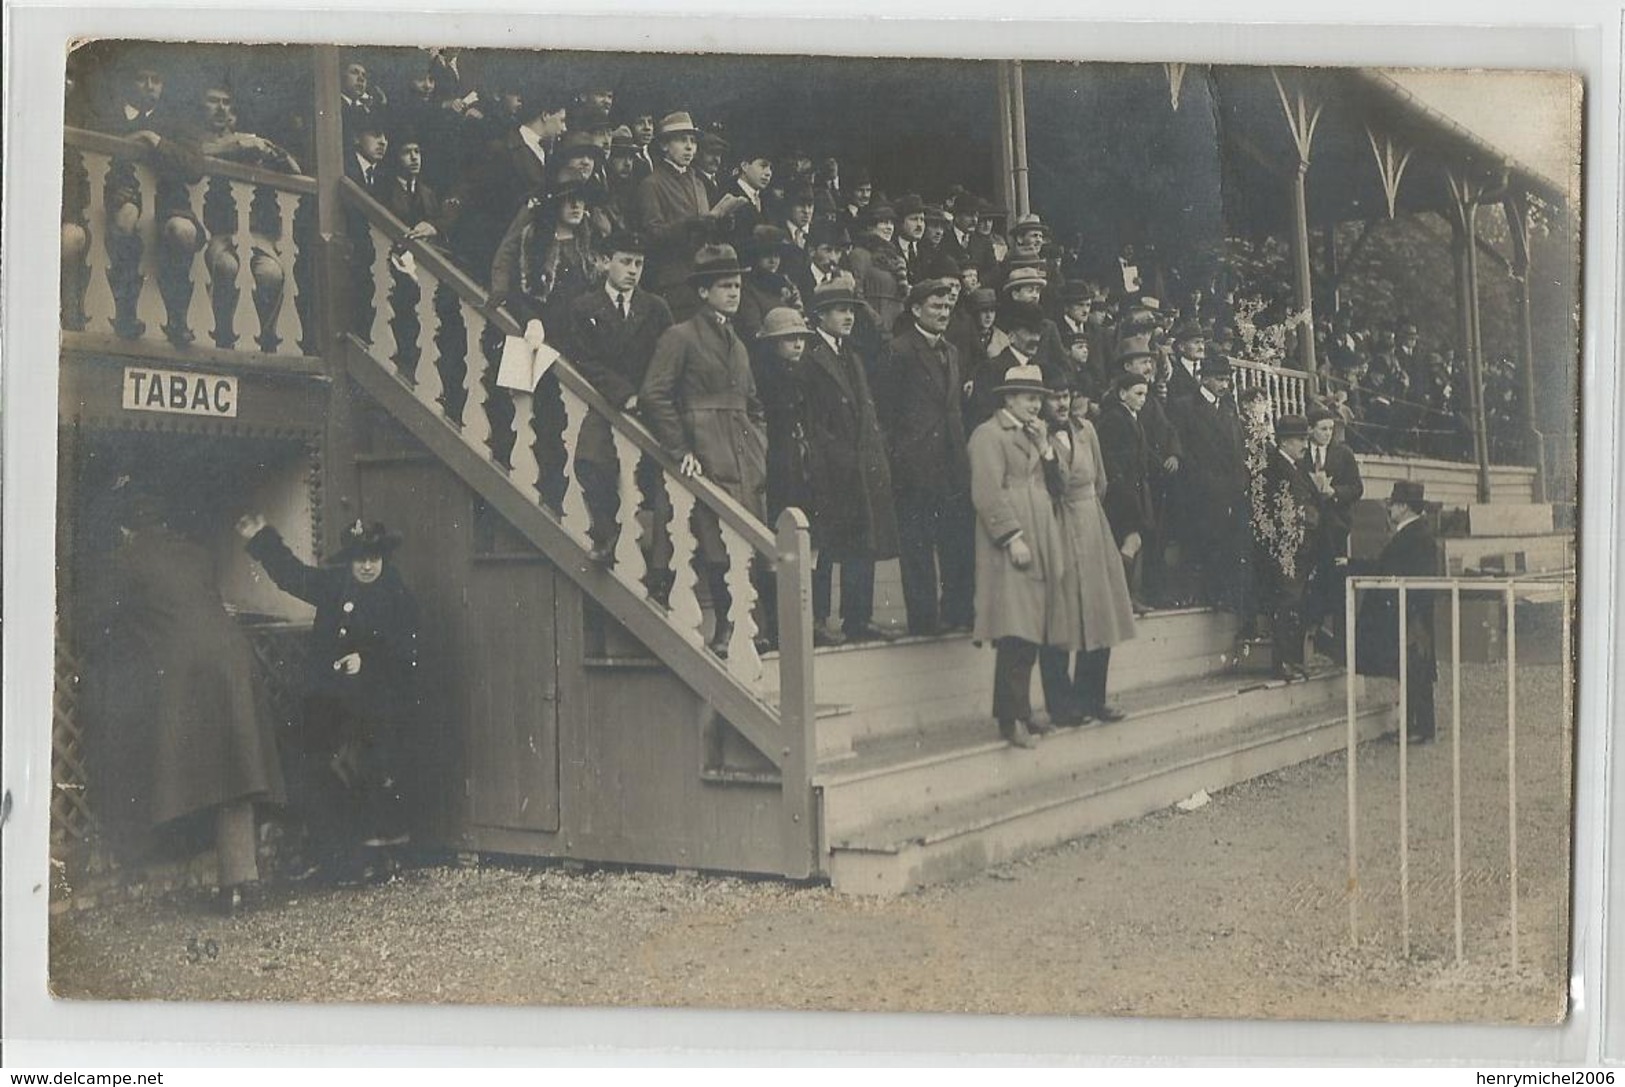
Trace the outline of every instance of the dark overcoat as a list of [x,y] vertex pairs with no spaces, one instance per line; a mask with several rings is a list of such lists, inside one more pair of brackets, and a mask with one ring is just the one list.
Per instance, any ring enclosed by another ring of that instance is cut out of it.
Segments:
[[719,221],[705,218],[710,206],[704,183],[694,169],[680,171],[669,161],[661,158],[650,175],[639,182],[633,194],[632,217],[634,227],[645,235],[649,245],[646,278],[651,289],[663,293],[681,288],[695,253],[700,246],[721,231]]
[[961,407],[961,368],[956,348],[943,337],[933,345],[912,322],[889,342],[876,369],[874,388],[878,419],[889,444],[893,490],[900,503],[945,505],[969,496],[970,475]]
[[142,527],[120,543],[85,593],[92,605],[87,639],[90,717],[104,791],[98,801],[101,818],[119,834],[144,832],[180,817],[239,800],[282,802],[284,790],[273,724],[264,707],[249,639],[226,611],[216,585],[214,564],[206,548],[162,526]]
[[1259,493],[1262,509],[1253,511],[1252,521],[1262,575],[1267,585],[1278,592],[1291,591],[1300,595],[1312,565],[1317,543],[1320,513],[1320,495],[1296,462],[1288,458],[1277,445],[1267,452]]
[[[707,309],[672,327],[660,336],[639,394],[639,411],[663,447],[677,460],[692,453],[699,461],[704,475],[759,519],[766,521],[766,441],[763,412],[755,387],[748,350],[731,325]],[[696,519],[703,556],[714,564],[728,561],[719,529],[713,518]]]
[[[1352,507],[1364,495],[1364,485],[1354,453],[1346,444],[1334,441],[1325,450],[1325,470],[1332,487],[1332,493],[1322,498],[1322,535],[1325,546],[1335,554],[1344,554],[1352,525]],[[1313,448],[1305,452],[1302,463],[1306,476],[1313,473]]]
[[[355,580],[347,565],[316,567],[296,558],[274,528],[265,527],[248,542],[247,549],[280,589],[316,607],[310,646],[308,692],[311,697],[335,701],[351,716],[362,720],[389,722],[399,731],[407,732],[419,709],[418,664],[419,621],[417,603],[392,563],[386,562],[379,578],[367,585]],[[363,666],[353,676],[334,668],[334,663],[351,652],[359,655]]]
[[759,341],[751,348],[751,361],[759,397],[763,406],[767,442],[766,465],[766,502],[770,525],[776,524],[779,514],[789,507],[801,509],[811,522],[816,522],[804,388],[801,376],[804,359],[792,369],[784,360],[773,355],[766,343]]
[[1234,401],[1225,396],[1212,404],[1199,393],[1170,400],[1167,413],[1179,433],[1184,454],[1175,492],[1183,507],[1180,516],[1173,519],[1182,539],[1194,541],[1214,540],[1234,519],[1236,511],[1246,504],[1250,477],[1248,469],[1245,432]]
[[1120,545],[1131,533],[1148,531],[1156,527],[1149,482],[1150,467],[1148,446],[1138,418],[1116,397],[1110,397],[1103,405],[1096,423],[1107,485],[1103,505],[1116,540]]
[[[1398,592],[1392,589],[1362,590],[1359,606],[1356,638],[1358,674],[1393,678],[1399,675]],[[1430,577],[1439,575],[1438,545],[1425,518],[1417,518],[1399,529],[1384,546],[1374,564],[1350,564],[1349,574],[1415,577]],[[1436,680],[1437,666],[1433,632],[1434,594],[1424,591],[1407,592],[1407,624],[1408,678],[1423,680]]]
[[898,554],[897,526],[888,453],[862,360],[846,342],[838,355],[821,334],[810,337],[801,367],[811,459],[811,482],[818,514],[811,523],[812,545],[838,561],[844,558],[887,559]]

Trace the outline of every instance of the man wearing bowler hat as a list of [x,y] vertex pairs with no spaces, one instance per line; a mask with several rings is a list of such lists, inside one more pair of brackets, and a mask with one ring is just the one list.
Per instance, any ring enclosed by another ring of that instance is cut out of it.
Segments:
[[[824,640],[858,641],[888,639],[892,636],[873,622],[875,562],[898,554],[897,527],[886,444],[876,414],[865,365],[851,342],[861,301],[850,276],[843,275],[816,288],[811,303],[815,327],[801,371],[806,405],[812,486],[817,513],[811,524],[812,543],[819,556],[812,580],[815,636],[822,632]],[[841,634],[835,638],[824,628],[830,614],[834,566],[841,567]]]
[[[668,329],[658,340],[638,397],[638,410],[664,448],[678,461],[683,476],[708,478],[760,520],[766,520],[766,441],[763,410],[756,391],[748,349],[732,323],[740,303],[743,270],[731,245],[707,244],[696,252],[688,279],[699,308],[693,317]],[[732,596],[727,584],[729,560],[717,519],[708,510],[697,506],[693,525],[699,544],[695,571],[708,580],[716,621],[710,647],[725,656],[732,633]]]
[[969,630],[973,615],[974,544],[969,471],[961,403],[963,377],[958,351],[944,336],[953,310],[953,288],[946,281],[934,280],[914,285],[907,298],[911,319],[891,338],[877,367],[873,385],[880,423],[888,439],[899,537],[901,577],[910,634],[934,634],[949,630]]
[[1195,392],[1170,399],[1166,414],[1180,435],[1184,467],[1171,487],[1179,515],[1171,517],[1170,534],[1179,543],[1185,568],[1194,576],[1193,595],[1204,603],[1227,606],[1239,612],[1246,610],[1244,566],[1248,552],[1248,472],[1245,433],[1231,390],[1233,371],[1228,358],[1214,351],[1203,359]]
[[1275,441],[1265,460],[1260,495],[1261,508],[1253,511],[1253,533],[1261,564],[1260,579],[1264,609],[1271,617],[1276,674],[1287,680],[1308,678],[1304,665],[1304,637],[1303,614],[1305,588],[1315,552],[1320,520],[1320,496],[1300,466],[1310,431],[1305,417],[1290,413],[1277,418],[1274,425]]
[[[1386,507],[1393,533],[1374,563],[1348,563],[1349,574],[1401,577],[1433,577],[1439,574],[1438,547],[1427,519],[1423,483],[1404,480],[1394,482]],[[1433,632],[1434,594],[1424,590],[1407,591],[1405,640],[1407,741],[1413,744],[1431,743],[1435,737],[1434,686],[1438,675]],[[1398,678],[1400,667],[1400,641],[1397,590],[1363,590],[1357,621],[1357,671],[1363,675]]]
[[713,207],[704,182],[693,168],[701,133],[686,111],[667,114],[658,124],[654,138],[660,153],[651,175],[640,181],[634,195],[632,220],[636,229],[645,236],[650,247],[646,272],[650,289],[664,295],[679,321],[695,312],[695,293],[684,285],[689,260],[699,246],[725,234],[723,222],[736,207],[748,203],[743,197],[727,193]]

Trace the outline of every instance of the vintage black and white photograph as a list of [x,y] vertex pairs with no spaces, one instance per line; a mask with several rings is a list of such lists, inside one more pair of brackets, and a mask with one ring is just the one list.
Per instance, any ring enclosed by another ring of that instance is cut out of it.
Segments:
[[1575,730],[1583,80],[1562,72],[481,48],[118,40],[64,42],[53,719],[49,987],[57,999],[597,1006],[1552,1025],[1568,1014]]

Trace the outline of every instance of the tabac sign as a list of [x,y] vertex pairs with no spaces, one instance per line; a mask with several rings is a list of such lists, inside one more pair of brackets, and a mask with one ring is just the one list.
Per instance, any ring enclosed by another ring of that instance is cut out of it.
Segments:
[[133,367],[125,367],[123,374],[122,407],[127,410],[206,416],[220,418],[236,418],[238,405],[238,383],[236,377],[190,372],[181,372]]

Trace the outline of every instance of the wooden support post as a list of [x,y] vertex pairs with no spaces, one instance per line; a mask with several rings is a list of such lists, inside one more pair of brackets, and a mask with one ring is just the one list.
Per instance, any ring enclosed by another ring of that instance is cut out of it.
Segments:
[[812,782],[817,763],[816,713],[811,598],[812,560],[808,519],[792,507],[781,514],[776,525],[778,622],[780,653],[779,717],[784,741],[781,754],[783,856],[784,874],[795,879],[812,875],[822,867],[817,797]]
[[1012,61],[1010,69],[1011,79],[1012,138],[1014,170],[1014,192],[1013,215],[1017,219],[1030,213],[1029,177],[1027,149],[1024,79],[1022,61]]
[[1458,332],[1468,367],[1469,404],[1474,435],[1474,452],[1477,469],[1477,501],[1487,504],[1491,498],[1488,447],[1478,301],[1478,275],[1476,233],[1476,216],[1481,190],[1463,174],[1450,172],[1446,178],[1452,200],[1452,225],[1457,284]]
[[1337,223],[1327,223],[1322,230],[1322,246],[1324,261],[1324,279],[1322,285],[1322,298],[1328,313],[1335,315],[1341,310],[1341,299],[1340,282],[1341,270],[1337,246]]
[[1011,100],[1010,61],[999,61],[995,63],[997,112],[999,124],[999,144],[997,152],[997,186],[1002,203],[1007,208],[1014,207],[1016,198],[1014,178],[1015,173],[1013,127]]
[[344,361],[343,338],[348,329],[351,312],[351,252],[340,201],[340,184],[344,174],[339,52],[335,45],[314,45],[314,75],[318,236],[316,275],[317,303],[309,310],[318,324],[317,341],[329,379],[322,462],[323,542],[324,555],[338,549],[344,527],[361,514],[358,474],[355,468],[357,441],[354,396]]
[[1530,286],[1532,263],[1530,240],[1531,218],[1527,197],[1509,195],[1502,205],[1512,242],[1513,259],[1509,270],[1515,287],[1518,359],[1523,393],[1523,423],[1529,445],[1529,454],[1536,470],[1534,500],[1541,503],[1547,501],[1548,479],[1544,436],[1538,426]]
[[1305,371],[1309,392],[1313,396],[1319,393],[1316,355],[1312,273],[1306,186],[1314,135],[1323,108],[1319,105],[1311,105],[1306,94],[1300,89],[1290,96],[1277,70],[1272,69],[1272,74],[1297,155],[1297,161],[1290,177],[1293,227],[1294,277],[1299,316],[1298,343],[1300,366]]

